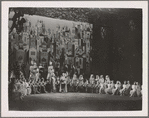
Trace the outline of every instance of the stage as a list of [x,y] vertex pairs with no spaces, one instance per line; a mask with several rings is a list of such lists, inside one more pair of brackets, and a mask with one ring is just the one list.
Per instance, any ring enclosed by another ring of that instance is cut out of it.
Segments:
[[47,93],[45,94],[34,94],[27,96],[24,97],[23,101],[16,103],[18,102],[10,102],[9,107],[10,109],[8,110],[13,111],[117,111],[138,110],[142,110],[142,98],[137,97],[133,98],[132,98],[125,96],[121,96],[103,95],[92,93]]

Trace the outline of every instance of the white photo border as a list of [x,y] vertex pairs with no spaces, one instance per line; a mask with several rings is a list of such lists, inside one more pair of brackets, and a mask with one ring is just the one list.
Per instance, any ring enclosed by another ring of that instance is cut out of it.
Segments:
[[[36,1],[38,2],[32,1],[2,1],[1,8],[2,12],[1,17],[2,22],[1,23],[1,47],[2,45],[1,51],[1,55],[2,59],[1,64],[2,64],[1,69],[1,113],[2,117],[34,117],[38,116],[43,117],[52,116],[57,117],[59,116],[64,117],[68,117],[73,116],[71,117],[90,116],[95,117],[95,116],[99,117],[108,116],[147,116],[148,114],[148,1],[49,1],[51,2],[43,1]],[[142,9],[143,17],[143,31],[142,29],[143,35],[142,41],[143,60],[142,64],[143,72],[142,76],[143,84],[142,111],[61,111],[63,112],[47,111],[9,111],[8,106],[8,55],[8,13],[9,7],[50,7],[68,7],[95,8],[140,8]]]

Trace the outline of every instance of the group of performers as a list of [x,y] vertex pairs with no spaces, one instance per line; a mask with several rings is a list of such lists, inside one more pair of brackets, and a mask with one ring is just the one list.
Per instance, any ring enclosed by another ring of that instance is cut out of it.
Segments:
[[63,93],[72,92],[76,92],[93,93],[104,94],[117,95],[124,96],[137,97],[141,97],[142,95],[142,86],[137,82],[133,82],[135,83],[131,85],[129,81],[124,81],[123,85],[120,81],[116,81],[116,84],[112,79],[111,81],[109,75],[106,75],[104,80],[104,76],[102,75],[98,76],[100,75],[93,76],[95,75],[91,74],[89,80],[88,78],[84,78],[83,75],[78,75],[74,70],[73,76],[71,76],[71,73],[67,71],[62,71],[60,75],[58,74],[54,74],[56,73],[52,65],[52,62],[50,62],[50,66],[48,68],[48,72],[46,80],[42,75],[41,72],[42,67],[41,66],[37,67],[37,64],[32,62],[32,66],[30,68],[30,76],[28,80],[24,77],[23,73],[20,70],[20,75],[17,79],[12,70],[9,85],[9,94],[11,98],[20,99],[27,95],[34,94],[44,93],[48,93],[55,92],[53,93],[60,92],[65,92]]

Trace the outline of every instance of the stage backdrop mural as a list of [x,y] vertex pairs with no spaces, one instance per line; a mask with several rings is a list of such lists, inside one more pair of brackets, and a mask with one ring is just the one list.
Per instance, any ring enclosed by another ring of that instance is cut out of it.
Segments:
[[[44,65],[49,65],[49,61],[52,61],[54,66],[55,66],[55,64],[59,62],[61,67],[64,64],[72,64],[76,66],[79,73],[83,71],[89,72],[91,60],[90,54],[91,48],[90,41],[93,40],[92,32],[93,26],[92,24],[82,22],[78,22],[63,20],[44,17],[34,15],[32,16],[28,15],[24,15],[24,17],[26,21],[23,25],[24,31],[19,36],[15,36],[17,35],[15,30],[9,35],[15,35],[11,37],[10,36],[10,40],[15,40],[15,43],[12,43],[15,50],[13,50],[16,54],[17,60],[20,59],[20,54],[22,58],[21,58],[24,63],[29,63],[30,65],[31,60],[37,61],[37,65],[43,64]],[[8,24],[11,25],[11,23]],[[19,52],[24,52],[22,53]]]

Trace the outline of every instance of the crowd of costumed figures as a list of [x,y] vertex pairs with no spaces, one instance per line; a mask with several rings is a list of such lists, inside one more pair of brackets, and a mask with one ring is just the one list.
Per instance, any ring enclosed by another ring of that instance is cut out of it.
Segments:
[[23,72],[19,71],[20,73],[18,78],[14,73],[14,71],[12,71],[10,75],[9,88],[9,98],[13,100],[21,100],[26,96],[31,94],[50,93],[62,92],[66,93],[71,92],[93,93],[99,94],[103,94],[116,95],[134,97],[141,97],[142,95],[142,86],[137,82],[132,83],[131,85],[129,81],[124,81],[124,84],[119,81],[114,82],[114,81],[110,79],[109,75],[105,75],[105,79],[103,75],[97,75],[91,74],[89,78],[84,78],[83,74],[78,75],[76,71],[75,72],[75,67],[69,71],[67,67],[60,72],[59,73],[57,69],[56,72],[52,65],[52,62],[49,62],[50,66],[48,67],[48,71],[47,78],[43,78],[42,73],[41,74],[43,66],[38,66],[38,68],[36,62],[32,62],[32,64],[30,67],[30,76],[28,79],[24,77]]
[[[37,62],[33,61],[31,63],[29,75],[29,79],[25,74],[25,72],[21,69],[19,68],[26,68],[22,65],[21,67],[15,68],[10,71],[9,82],[9,99],[14,100],[21,100],[26,96],[32,94],[48,93],[55,92],[53,93],[60,92],[66,92],[64,93],[73,92],[80,92],[89,93],[104,94],[117,95],[135,97],[141,97],[142,95],[142,86],[137,82],[132,83],[131,85],[129,81],[124,81],[124,84],[119,81],[114,82],[114,81],[109,79],[111,78],[107,74],[105,77],[102,75],[98,75],[92,74],[88,77],[82,73],[78,74],[76,67],[72,64],[70,68],[66,65],[63,67],[54,68],[52,65],[52,62],[49,62],[48,73],[45,74],[45,73],[41,71],[44,71],[44,67],[42,65],[38,66],[37,67]],[[11,24],[12,24],[10,28],[9,27],[9,32],[10,36],[15,35],[21,34],[21,33],[24,29],[24,24],[29,21],[27,21],[23,16],[25,16],[17,10],[16,9],[15,13],[11,12],[9,18]],[[17,33],[13,33],[13,30],[16,30]],[[29,24],[26,26],[25,24],[25,29]],[[17,62],[16,65],[20,65]],[[11,43],[13,43],[12,40]]]

